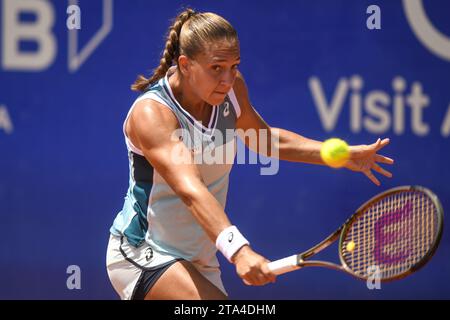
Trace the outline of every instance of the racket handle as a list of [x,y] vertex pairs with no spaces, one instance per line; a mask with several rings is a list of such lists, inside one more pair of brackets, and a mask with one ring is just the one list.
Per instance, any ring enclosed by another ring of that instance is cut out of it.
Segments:
[[270,271],[277,275],[283,274],[292,271],[296,270],[300,268],[297,264],[297,255],[294,255],[281,259],[268,263],[268,267]]

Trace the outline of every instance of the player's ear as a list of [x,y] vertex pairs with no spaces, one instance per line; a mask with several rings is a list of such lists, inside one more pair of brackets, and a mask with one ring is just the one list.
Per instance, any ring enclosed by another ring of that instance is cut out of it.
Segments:
[[188,57],[184,55],[180,55],[178,59],[178,65],[181,72],[184,76],[187,76],[189,72],[189,66],[190,62]]

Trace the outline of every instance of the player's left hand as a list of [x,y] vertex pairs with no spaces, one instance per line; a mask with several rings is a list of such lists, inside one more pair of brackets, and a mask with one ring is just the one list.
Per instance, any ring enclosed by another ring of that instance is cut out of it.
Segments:
[[372,171],[373,170],[389,178],[392,178],[392,173],[382,168],[378,163],[382,163],[392,165],[395,161],[392,159],[378,154],[378,151],[384,147],[389,144],[390,140],[387,138],[382,140],[379,138],[375,143],[368,145],[364,145],[350,146],[350,158],[345,165],[346,168],[353,171],[360,172],[364,173],[372,182],[378,186],[380,186],[380,182],[375,176]]

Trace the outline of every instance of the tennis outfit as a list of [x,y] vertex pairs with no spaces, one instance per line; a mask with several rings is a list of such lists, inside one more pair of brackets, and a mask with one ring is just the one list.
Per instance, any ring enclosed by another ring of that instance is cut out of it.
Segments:
[[[181,260],[190,261],[199,272],[226,294],[221,279],[215,244],[210,239],[185,205],[161,176],[145,158],[142,151],[135,147],[126,135],[125,124],[135,104],[144,99],[152,99],[162,104],[171,110],[178,120],[180,127],[175,137],[183,141],[193,154],[203,180],[208,189],[221,205],[225,208],[230,173],[236,152],[235,127],[236,121],[240,115],[240,108],[233,90],[229,92],[221,105],[213,106],[210,120],[207,127],[193,118],[176,100],[168,80],[177,67],[172,67],[163,78],[149,87],[146,92],[137,98],[124,121],[124,132],[129,161],[129,185],[122,210],[118,213],[110,230],[110,238],[107,251],[107,271],[113,286],[122,299],[142,299],[162,273],[175,262]],[[223,155],[220,161],[211,161],[211,156]]]

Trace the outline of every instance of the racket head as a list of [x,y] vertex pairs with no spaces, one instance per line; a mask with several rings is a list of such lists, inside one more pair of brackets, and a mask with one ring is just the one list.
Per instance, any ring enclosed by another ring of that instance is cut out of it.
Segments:
[[442,235],[443,225],[443,208],[437,196],[428,189],[420,186],[403,186],[390,189],[374,197],[361,206],[356,212],[346,223],[340,235],[339,248],[339,256],[344,269],[355,277],[365,280],[374,276],[373,272],[378,268],[378,278],[382,283],[403,278],[424,266],[431,258],[437,249]]

